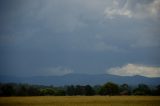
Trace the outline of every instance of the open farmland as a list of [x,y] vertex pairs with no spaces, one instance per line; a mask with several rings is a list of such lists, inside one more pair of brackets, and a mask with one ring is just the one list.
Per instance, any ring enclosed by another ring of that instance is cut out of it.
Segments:
[[160,97],[158,96],[36,96],[32,97],[0,97],[0,106],[160,106]]

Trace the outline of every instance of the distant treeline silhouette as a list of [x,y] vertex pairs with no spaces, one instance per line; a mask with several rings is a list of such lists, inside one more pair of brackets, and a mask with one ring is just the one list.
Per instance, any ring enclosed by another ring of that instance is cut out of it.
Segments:
[[48,86],[38,85],[25,84],[7,83],[0,83],[0,96],[46,96],[50,95],[57,96],[71,96],[80,95],[84,96],[101,95],[151,95],[156,96],[160,95],[160,85],[158,85],[155,87],[149,87],[148,85],[144,84],[140,84],[135,87],[132,87],[127,84],[125,84],[119,85],[112,82],[108,82],[103,85],[89,86],[91,85],[69,85],[61,87]]

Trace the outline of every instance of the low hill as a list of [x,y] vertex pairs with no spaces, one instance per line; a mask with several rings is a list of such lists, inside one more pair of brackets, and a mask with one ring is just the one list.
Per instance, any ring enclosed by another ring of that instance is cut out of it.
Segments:
[[160,84],[160,78],[151,78],[140,76],[118,76],[106,74],[95,75],[81,74],[66,74],[68,75],[60,76],[42,76],[26,77],[22,77],[4,76],[0,76],[0,82],[3,83],[13,82],[18,83],[28,83],[33,84],[50,85],[59,86],[68,85],[72,85],[70,84],[77,85],[84,85],[88,84],[93,85],[100,85],[110,81],[115,83],[120,84],[126,83],[132,85],[136,85],[142,83],[150,85],[156,85]]

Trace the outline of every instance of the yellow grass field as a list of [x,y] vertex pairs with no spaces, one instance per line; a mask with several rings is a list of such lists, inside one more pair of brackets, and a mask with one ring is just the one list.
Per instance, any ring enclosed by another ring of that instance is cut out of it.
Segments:
[[0,97],[0,106],[160,106],[160,96],[155,97],[153,96],[36,96],[34,97]]

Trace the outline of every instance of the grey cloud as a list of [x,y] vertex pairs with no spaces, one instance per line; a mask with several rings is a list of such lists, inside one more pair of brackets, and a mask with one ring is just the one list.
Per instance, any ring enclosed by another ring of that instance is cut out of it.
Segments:
[[[43,1],[43,0],[36,1],[32,1],[28,1],[24,1],[16,4],[22,4],[14,9],[9,9],[7,17],[10,21],[6,23],[3,29],[7,29],[6,27],[10,27],[9,31],[15,36],[16,44],[19,42],[24,43],[28,41],[32,43],[32,47],[37,46],[40,48],[47,48],[55,45],[63,48],[78,49],[83,50],[108,51],[116,51],[125,49],[120,47],[124,46],[123,42],[127,42],[132,47],[140,46],[145,47],[143,45],[149,45],[146,47],[153,46],[157,46],[157,41],[155,44],[155,40],[148,39],[146,33],[148,32],[139,30],[141,26],[138,21],[134,24],[132,28],[131,25],[133,21],[128,20],[128,22],[125,22],[122,17],[119,23],[119,20],[111,21],[104,18],[104,12],[107,7],[112,10],[108,12],[114,12],[118,15],[116,12],[120,12],[121,15],[132,16],[132,12],[138,14],[135,12],[143,12],[139,14],[142,15],[147,13],[145,12],[153,8],[157,11],[159,3],[157,0],[142,0],[138,1],[128,0],[119,0],[121,1],[113,0],[115,1],[110,0],[106,1],[107,0],[93,0],[92,2],[89,0],[67,0],[69,1],[64,0],[60,1],[56,0],[52,1],[52,0]],[[100,34],[104,37],[101,40],[96,38],[96,34]],[[147,42],[142,45],[140,42],[141,41]],[[133,29],[126,30],[129,26]],[[133,30],[137,33],[133,35]],[[153,36],[152,32],[149,36]],[[156,39],[159,37],[151,37]],[[147,5],[149,9],[146,10]],[[138,6],[136,5],[140,5],[140,9]],[[152,27],[157,27],[156,25]],[[21,27],[21,30],[18,28]],[[111,14],[111,16],[115,14]],[[136,9],[139,8],[140,10]],[[156,6],[152,5],[158,5]]]
[[[12,74],[19,74],[17,73],[27,74],[40,73],[38,70],[45,69],[41,71],[47,70],[65,70],[66,66],[76,71],[89,73],[93,71],[96,73],[102,73],[107,63],[108,67],[117,65],[126,64],[129,62],[135,62],[153,64],[159,64],[159,60],[154,60],[153,55],[158,58],[159,54],[159,21],[155,21],[154,18],[159,16],[159,1],[155,0],[154,1],[150,0],[33,0],[17,0],[6,3],[0,3],[0,23],[4,27],[0,27],[0,48],[4,50],[1,56],[2,60],[0,62],[4,64],[3,60],[7,61],[8,71],[2,71],[10,74],[10,70],[14,70]],[[114,14],[110,14],[114,19],[110,19],[106,18],[106,12],[109,8]],[[151,8],[156,12],[151,15],[150,12]],[[143,15],[146,17],[136,17],[139,15]],[[157,54],[154,54],[155,49],[157,49]],[[132,16],[132,18],[128,18],[128,14]],[[145,51],[147,49],[151,50],[151,52]],[[58,66],[63,67],[57,69]],[[51,73],[51,71],[47,71],[45,72]],[[53,71],[53,75],[57,72]],[[146,9],[147,5],[149,9]],[[151,18],[144,18],[149,17]]]
[[0,44],[4,44],[2,43],[7,44],[13,44],[15,41],[15,36],[13,35],[1,35],[0,38]]
[[131,18],[141,19],[148,18],[158,19],[160,18],[160,14],[159,10],[160,6],[160,1],[158,0],[114,0],[114,1],[111,7],[107,7],[105,11],[105,13],[107,18],[112,18],[110,19],[120,16]]
[[[35,16],[36,18],[36,19],[44,23],[45,27],[47,27],[51,29],[52,30],[60,32],[63,31],[71,31],[71,32],[77,29],[82,27],[87,25],[86,24],[84,21],[85,19],[92,20],[92,19],[95,20],[100,17],[102,17],[98,15],[101,15],[102,12],[101,12],[104,7],[103,8],[100,6],[103,6],[102,2],[100,2],[96,0],[92,1],[92,2],[88,0],[86,1],[75,0],[71,0],[65,1],[66,0],[61,1],[53,0],[55,1],[49,0],[45,1],[41,1],[38,6],[39,10],[38,11],[34,8],[31,8],[31,12],[34,18]],[[40,5],[42,6],[39,6]]]
[[160,33],[159,35],[160,31],[158,30],[158,26],[155,24],[152,25],[156,25],[154,27],[150,28],[147,27],[142,30],[140,35],[138,36],[137,37],[137,38],[133,44],[131,44],[131,47],[138,48],[152,48],[156,47],[159,48],[160,46],[160,42],[159,44],[160,40]]
[[73,73],[74,71],[68,68],[64,68],[64,67],[59,66],[57,67],[50,67],[44,68],[42,71],[40,68],[40,71],[34,74],[37,75],[40,74],[38,75],[50,76],[54,75],[59,76]]

